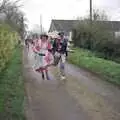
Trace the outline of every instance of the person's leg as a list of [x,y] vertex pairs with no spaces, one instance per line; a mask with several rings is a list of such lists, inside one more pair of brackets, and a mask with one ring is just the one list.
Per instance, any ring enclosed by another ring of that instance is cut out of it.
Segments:
[[45,78],[44,73],[44,69],[42,68],[38,68],[40,69],[36,69],[36,72],[41,73],[43,81]]
[[29,45],[27,45],[27,51],[29,54]]
[[66,61],[68,57],[68,51],[66,51]]
[[60,71],[61,75],[65,77],[65,54],[63,54],[61,55],[60,64]]
[[26,44],[27,52],[29,52],[29,43]]
[[42,76],[42,79],[45,80],[44,72],[45,71],[41,72]]
[[48,68],[46,68],[45,71],[47,80],[50,80],[49,73],[48,72]]
[[66,58],[68,55],[68,51],[66,51]]
[[41,67],[40,70],[40,71],[42,75],[42,79],[45,80],[44,71]]
[[[54,58],[54,64],[56,67],[59,63],[61,58],[61,55],[55,55]],[[58,54],[60,54],[59,52]],[[57,54],[57,53],[56,52],[56,54]]]

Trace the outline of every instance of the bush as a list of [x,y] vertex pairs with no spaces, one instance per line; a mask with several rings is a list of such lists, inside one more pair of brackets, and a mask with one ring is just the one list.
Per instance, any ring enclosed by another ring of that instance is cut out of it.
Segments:
[[[90,25],[88,21],[84,21],[75,28],[73,30],[73,41],[75,46],[87,49],[94,51],[100,52],[104,54],[104,58],[110,58],[114,56],[115,56],[116,51],[116,46],[118,46],[118,44],[117,45],[112,41],[114,41],[114,37],[112,32],[108,31],[105,27],[105,26],[98,24],[98,22],[93,22],[92,26]],[[120,47],[117,47],[117,49],[118,48]]]
[[[75,27],[74,25],[73,32],[73,42],[75,47],[78,47],[87,49],[98,53],[99,56],[101,53],[101,57],[106,58],[104,59],[116,60],[117,57],[117,60],[120,56],[120,38],[117,38],[117,41],[115,37],[114,38],[114,33],[112,31],[109,23],[103,20],[107,20],[107,16],[105,16],[102,12],[102,14],[97,11],[95,12],[94,12],[92,24],[90,24],[90,20],[88,19],[81,20]],[[118,42],[115,42],[116,41]]]
[[0,71],[4,68],[5,68],[6,63],[8,62],[11,56],[11,55],[13,52],[14,47],[15,47],[18,42],[18,37],[17,33],[12,30],[8,25],[4,24],[2,25],[0,25]]

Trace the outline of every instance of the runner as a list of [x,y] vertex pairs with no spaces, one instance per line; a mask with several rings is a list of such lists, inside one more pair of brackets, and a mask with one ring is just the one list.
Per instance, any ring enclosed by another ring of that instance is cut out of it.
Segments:
[[41,37],[38,41],[37,39],[35,46],[34,45],[33,50],[36,54],[36,58],[35,67],[34,65],[35,71],[36,71],[43,74],[42,75],[43,81],[45,78],[44,73],[44,71],[47,79],[48,80],[50,80],[50,78],[48,74],[48,67],[52,65],[53,63],[53,57],[51,53],[52,49],[51,51],[52,48],[50,42],[48,40],[48,36],[44,34],[45,35],[41,35]]
[[29,49],[29,39],[25,39],[25,44],[28,51]]
[[55,39],[50,36],[49,39],[50,42],[53,47],[54,40]]
[[34,43],[33,45],[33,40],[31,39],[29,39],[29,47],[28,56],[30,61],[29,62],[32,69],[34,69],[35,57],[34,58],[35,54],[33,51]]
[[54,55],[54,64],[57,65],[58,65],[59,62],[60,64],[60,68],[61,78],[62,80],[65,79],[65,64],[67,52],[67,41],[69,40],[65,39],[64,34],[64,32],[62,32],[58,34],[60,36],[54,41],[53,48],[55,54]]

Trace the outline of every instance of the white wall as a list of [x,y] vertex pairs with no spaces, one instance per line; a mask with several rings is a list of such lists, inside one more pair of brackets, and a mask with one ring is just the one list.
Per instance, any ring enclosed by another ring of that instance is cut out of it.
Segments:
[[69,32],[69,41],[72,41],[72,32]]
[[120,31],[116,32],[115,31],[115,36],[116,38],[120,37]]

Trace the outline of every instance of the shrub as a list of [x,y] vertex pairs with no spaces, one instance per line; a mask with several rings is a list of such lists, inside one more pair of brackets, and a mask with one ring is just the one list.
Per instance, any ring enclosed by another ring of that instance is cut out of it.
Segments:
[[17,46],[18,40],[18,36],[16,32],[12,31],[12,30],[8,25],[4,24],[2,25],[0,25],[0,71],[4,68],[5,68],[6,63],[8,62],[10,58],[12,53],[15,46],[16,44]]
[[[90,24],[90,20],[88,19],[81,20],[75,27],[74,25],[73,32],[73,42],[75,47],[85,48],[86,49],[96,52],[102,57],[106,59],[115,60],[115,58],[119,58],[120,56],[120,46],[119,37],[116,41],[118,42],[115,42],[115,39],[114,34],[112,30],[110,30],[110,26],[109,25],[103,18],[107,18],[102,16],[104,15],[99,15],[99,13],[95,13],[95,17],[92,23],[93,24]],[[99,19],[102,20],[104,21],[99,21]],[[99,16],[97,19],[96,16]]]

